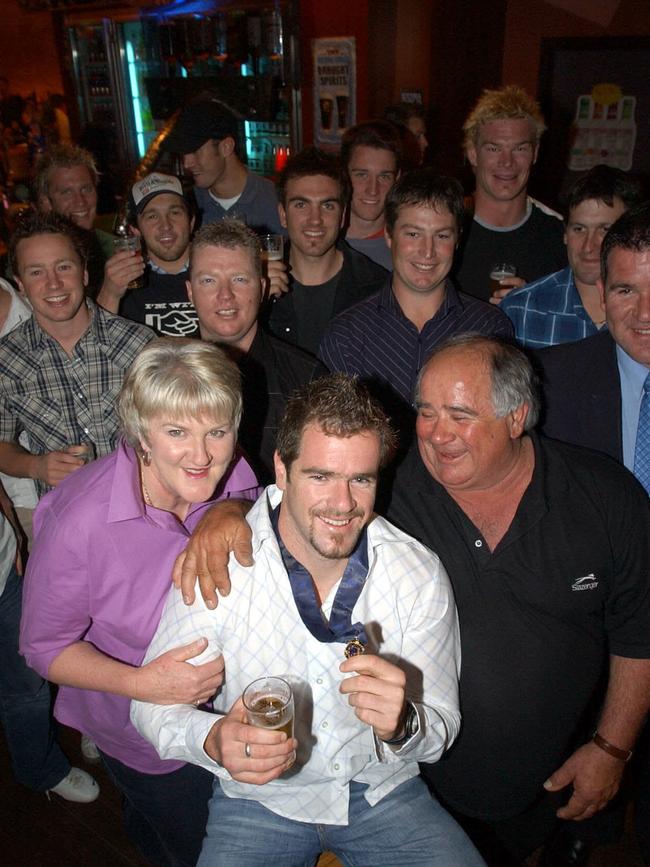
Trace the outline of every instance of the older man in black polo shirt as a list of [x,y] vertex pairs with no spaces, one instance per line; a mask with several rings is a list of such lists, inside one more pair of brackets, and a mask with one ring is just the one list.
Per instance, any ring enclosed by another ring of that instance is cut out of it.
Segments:
[[538,403],[531,366],[519,350],[494,338],[462,335],[438,350],[422,371],[417,398],[417,443],[397,473],[388,517],[438,553],[452,580],[460,617],[463,660],[461,687],[462,732],[454,748],[438,765],[424,767],[424,774],[443,801],[454,810],[491,864],[516,863],[548,839],[556,828],[555,811],[562,820],[589,819],[613,797],[650,702],[650,584],[649,509],[647,495],[629,472],[606,456],[539,437],[533,433]]
[[464,213],[462,188],[455,179],[439,176],[428,168],[408,173],[399,179],[386,197],[386,239],[392,254],[393,274],[387,278],[381,290],[338,316],[329,326],[320,345],[319,356],[330,370],[356,374],[377,386],[377,393],[406,441],[413,427],[412,399],[414,384],[422,364],[437,344],[456,333],[469,331],[506,336],[513,336],[513,328],[507,317],[494,307],[456,290],[449,278]]

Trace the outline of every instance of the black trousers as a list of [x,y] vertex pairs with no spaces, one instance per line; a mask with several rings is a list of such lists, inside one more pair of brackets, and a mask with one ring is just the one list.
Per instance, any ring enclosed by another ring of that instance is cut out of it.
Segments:
[[543,792],[534,804],[517,816],[499,820],[483,820],[466,816],[451,807],[442,800],[443,805],[449,810],[470,837],[489,867],[518,867],[538,848],[548,842],[559,832],[577,837],[594,846],[615,842],[623,832],[626,802],[625,792],[618,796],[602,811],[592,818],[579,822],[558,819],[554,813],[567,802],[571,793],[568,787],[563,791],[552,793]]

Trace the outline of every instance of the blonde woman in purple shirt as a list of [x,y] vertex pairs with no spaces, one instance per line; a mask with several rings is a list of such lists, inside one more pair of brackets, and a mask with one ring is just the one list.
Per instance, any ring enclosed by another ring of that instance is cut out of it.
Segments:
[[222,658],[194,666],[190,661],[205,649],[206,640],[197,635],[194,642],[166,653],[146,665],[140,665],[157,626],[170,585],[173,565],[203,513],[217,500],[230,497],[255,499],[260,491],[252,469],[236,449],[237,428],[241,414],[240,372],[217,347],[197,341],[163,338],[150,343],[136,359],[125,379],[117,404],[124,436],[116,451],[70,475],[41,500],[35,516],[36,538],[26,574],[20,649],[33,669],[60,686],[54,714],[60,721],[89,735],[98,747],[107,770],[124,795],[125,822],[130,835],[150,863],[158,865],[194,865],[200,852],[213,776],[197,767],[160,759],[152,746],[137,733],[128,719],[131,698],[162,704],[202,704],[214,694],[224,676]]

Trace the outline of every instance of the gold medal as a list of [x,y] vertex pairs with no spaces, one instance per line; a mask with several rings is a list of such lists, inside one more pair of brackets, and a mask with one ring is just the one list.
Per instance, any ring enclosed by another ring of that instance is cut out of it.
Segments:
[[357,638],[354,638],[347,643],[344,652],[345,657],[348,659],[365,653],[365,647],[361,641]]

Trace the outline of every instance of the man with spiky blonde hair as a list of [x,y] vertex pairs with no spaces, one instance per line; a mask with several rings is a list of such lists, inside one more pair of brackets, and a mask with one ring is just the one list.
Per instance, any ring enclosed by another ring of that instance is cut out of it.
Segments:
[[[537,102],[518,86],[509,86],[494,90],[485,90],[464,123],[464,149],[476,179],[472,210],[468,211],[464,242],[456,276],[461,288],[472,295],[497,304],[510,290],[566,266],[566,254],[563,243],[563,228],[560,216],[526,194],[529,176],[538,155],[540,138],[545,129],[544,120]],[[505,263],[515,266],[515,275],[500,279],[500,289],[491,294],[490,275],[495,265]]]

